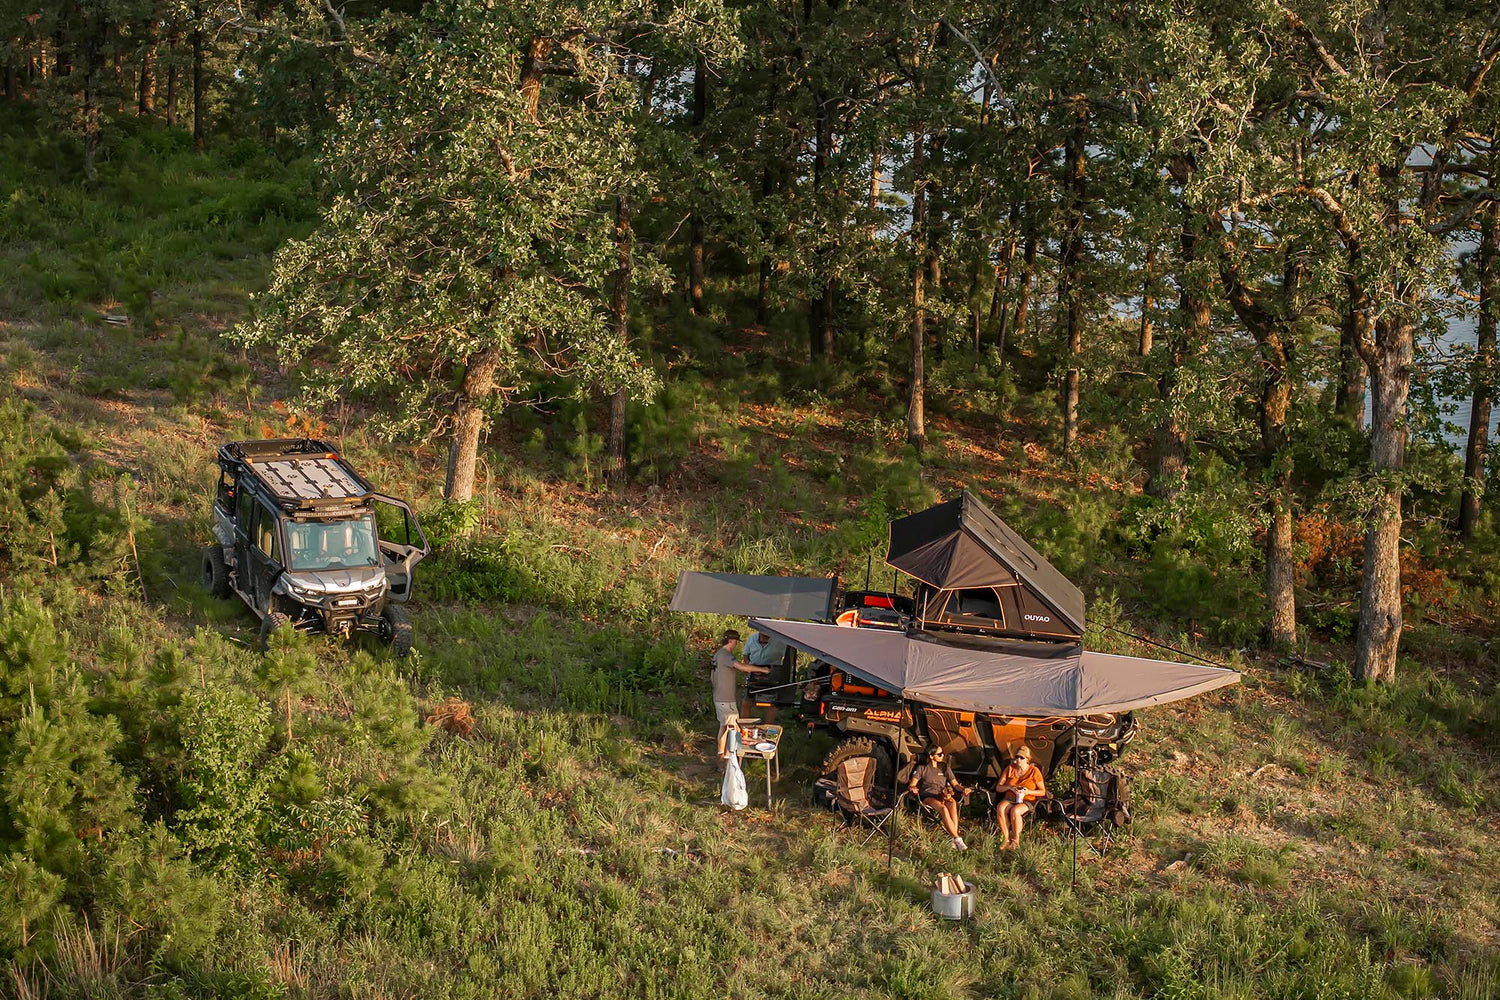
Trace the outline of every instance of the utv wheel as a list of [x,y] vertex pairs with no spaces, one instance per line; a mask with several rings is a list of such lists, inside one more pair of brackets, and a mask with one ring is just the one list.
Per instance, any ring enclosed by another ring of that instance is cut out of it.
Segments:
[[229,597],[231,592],[228,581],[228,572],[221,546],[216,544],[205,548],[203,553],[201,579],[203,587],[213,597],[223,599]]
[[263,652],[269,650],[272,633],[283,628],[290,628],[292,624],[289,615],[279,611],[269,611],[261,621],[260,634],[260,645]]
[[826,757],[822,766],[822,775],[833,776],[840,764],[847,760],[861,756],[874,758],[875,763],[875,779],[877,787],[889,790],[894,784],[894,759],[888,746],[869,737],[858,736],[844,739]]
[[413,628],[408,614],[404,608],[397,606],[387,606],[381,614],[382,625],[381,630],[382,637],[389,643],[392,654],[399,658],[404,658],[411,652],[414,636]]

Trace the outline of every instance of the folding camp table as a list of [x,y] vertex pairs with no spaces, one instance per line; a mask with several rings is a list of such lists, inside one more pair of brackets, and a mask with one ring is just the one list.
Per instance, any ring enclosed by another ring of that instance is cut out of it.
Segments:
[[[773,780],[779,781],[779,744],[784,729],[778,725],[769,725],[762,727],[758,727],[761,734],[752,740],[748,735],[743,738],[738,754],[742,763],[748,759],[762,760],[765,764],[766,772],[767,806],[771,805]],[[768,750],[757,749],[757,744],[770,743],[772,747]]]

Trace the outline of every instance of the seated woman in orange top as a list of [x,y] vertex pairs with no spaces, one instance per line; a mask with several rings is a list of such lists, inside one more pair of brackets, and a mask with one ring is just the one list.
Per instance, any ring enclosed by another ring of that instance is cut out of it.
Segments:
[[1041,769],[1032,763],[1030,748],[1023,744],[1016,753],[1011,763],[1002,771],[996,789],[999,800],[996,819],[1002,841],[1002,849],[1014,849],[1018,847],[1025,816],[1031,812],[1033,802],[1047,795]]

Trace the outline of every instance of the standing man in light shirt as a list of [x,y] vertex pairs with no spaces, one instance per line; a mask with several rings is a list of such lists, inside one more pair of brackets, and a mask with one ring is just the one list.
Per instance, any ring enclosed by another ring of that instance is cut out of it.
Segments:
[[745,661],[752,665],[772,669],[782,663],[786,650],[786,645],[778,639],[763,631],[756,631],[745,642],[743,652]]
[[753,665],[736,658],[734,651],[739,646],[740,636],[737,630],[731,629],[722,634],[720,646],[713,656],[713,690],[712,695],[718,720],[721,727],[729,716],[738,714],[736,693],[737,683],[737,673],[756,674],[770,673],[768,668]]
[[[786,645],[782,642],[764,631],[754,631],[745,642],[743,650],[743,659],[753,666],[765,668],[765,673],[769,674],[777,669],[783,662],[786,652]],[[745,701],[741,708],[741,716],[748,716],[756,714],[754,685],[747,684]],[[775,708],[762,705],[765,721],[773,721],[775,717]]]

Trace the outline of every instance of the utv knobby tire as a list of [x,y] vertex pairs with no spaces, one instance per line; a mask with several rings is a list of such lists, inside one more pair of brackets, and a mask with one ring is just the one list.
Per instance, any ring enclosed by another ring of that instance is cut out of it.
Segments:
[[283,612],[277,611],[270,611],[262,618],[260,629],[260,647],[263,652],[269,651],[272,633],[282,628],[290,628],[292,624],[290,616]]
[[228,579],[228,572],[221,545],[215,544],[208,547],[203,550],[201,580],[206,591],[213,597],[223,599],[231,595]]
[[843,739],[825,758],[822,765],[822,775],[833,778],[840,764],[849,759],[862,756],[872,757],[875,762],[875,780],[878,788],[888,790],[893,787],[894,773],[894,759],[891,750],[885,743],[866,736],[854,736]]
[[407,612],[403,607],[393,605],[385,608],[382,612],[382,634],[389,644],[392,654],[399,658],[405,658],[412,650],[414,638],[414,630]]

